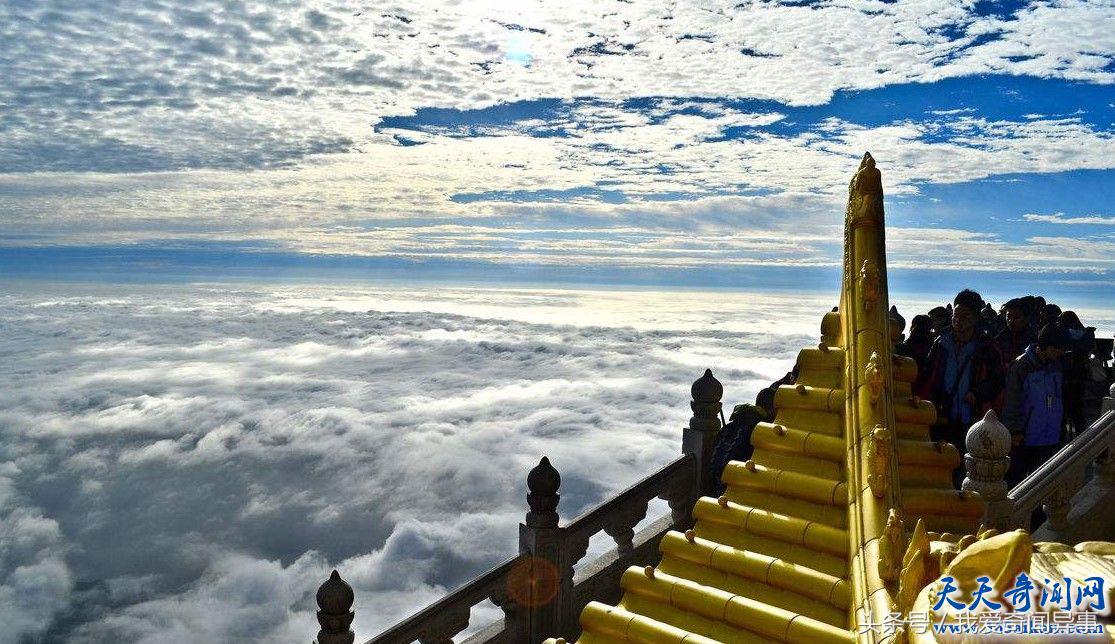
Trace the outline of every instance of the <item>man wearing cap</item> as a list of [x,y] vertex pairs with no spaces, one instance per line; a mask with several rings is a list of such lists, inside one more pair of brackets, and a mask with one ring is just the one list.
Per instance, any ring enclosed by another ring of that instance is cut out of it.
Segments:
[[1055,324],[1046,324],[1039,333],[1037,341],[1026,348],[1025,352],[1011,363],[1007,377],[1002,421],[1012,434],[1011,464],[1007,477],[1009,485],[1016,485],[1054,454],[1059,449],[1063,412],[1063,371],[1060,359],[1067,341],[1065,330]]

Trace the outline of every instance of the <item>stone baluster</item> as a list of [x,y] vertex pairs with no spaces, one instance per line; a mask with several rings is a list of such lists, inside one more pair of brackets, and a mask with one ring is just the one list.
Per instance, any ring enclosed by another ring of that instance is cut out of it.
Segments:
[[526,564],[529,568],[529,579],[524,596],[519,598],[525,613],[523,638],[516,640],[536,644],[549,637],[571,635],[565,622],[573,601],[573,562],[569,561],[570,556],[557,511],[559,500],[560,474],[544,456],[537,466],[529,472],[527,479],[529,509],[524,523],[520,524],[520,553],[527,557]]
[[333,570],[329,579],[320,586],[316,594],[316,601],[319,607],[317,614],[320,629],[315,644],[353,644],[355,635],[350,627],[355,615],[352,609],[354,601],[354,592],[350,585],[343,580],[337,571]]
[[645,518],[648,507],[646,503],[637,503],[636,505],[617,511],[604,527],[604,532],[614,540],[617,546],[617,552],[621,557],[629,554],[634,550],[633,539],[635,534],[634,529],[637,524]]
[[987,504],[983,524],[1005,531],[1009,526],[1012,504],[1008,497],[1008,488],[1005,478],[1010,462],[1011,435],[1009,431],[998,419],[994,411],[990,409],[982,419],[973,424],[966,434],[965,441],[967,452],[964,458],[967,475],[961,486],[963,490],[978,492]]
[[693,494],[695,485],[691,483],[687,485],[677,484],[671,486],[663,497],[667,502],[671,512],[671,517],[675,529],[684,530],[692,526],[691,510],[696,499]]
[[1079,485],[1062,485],[1049,497],[1043,505],[1043,509],[1046,515],[1049,529],[1059,533],[1069,527],[1068,518],[1072,505],[1072,496]]
[[721,419],[723,386],[713,375],[710,369],[706,369],[703,375],[692,384],[691,391],[692,397],[691,408],[693,413],[688,427],[683,430],[683,453],[694,454],[696,461],[696,488],[693,501],[698,497],[712,493],[717,486],[711,468],[711,464],[717,435],[722,426]]

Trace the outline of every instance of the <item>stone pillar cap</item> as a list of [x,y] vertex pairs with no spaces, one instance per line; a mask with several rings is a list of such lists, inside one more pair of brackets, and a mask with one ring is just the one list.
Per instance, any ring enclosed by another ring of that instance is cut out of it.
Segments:
[[984,417],[972,425],[965,436],[965,444],[969,453],[974,457],[986,459],[1003,459],[1009,455],[1011,444],[1011,436],[1009,431],[999,420],[993,410],[988,410]]

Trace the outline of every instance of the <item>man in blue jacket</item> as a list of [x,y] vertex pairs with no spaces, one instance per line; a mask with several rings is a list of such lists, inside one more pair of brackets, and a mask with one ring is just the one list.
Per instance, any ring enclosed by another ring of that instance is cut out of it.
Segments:
[[1009,484],[1016,485],[1059,450],[1063,412],[1063,389],[1064,375],[1060,359],[1067,341],[1065,331],[1055,324],[1048,324],[1039,331],[1037,342],[1029,345],[1024,352],[1011,363],[1007,376],[1002,421],[1012,434],[1011,463],[1007,478]]

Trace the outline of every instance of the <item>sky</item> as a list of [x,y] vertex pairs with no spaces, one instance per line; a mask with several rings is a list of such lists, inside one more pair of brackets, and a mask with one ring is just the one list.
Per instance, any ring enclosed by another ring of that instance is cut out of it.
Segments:
[[595,2],[58,2],[10,0],[0,7],[0,268],[10,275],[134,281],[216,278],[437,280],[731,288],[832,288],[836,281],[845,186],[865,149],[879,161],[887,196],[889,258],[895,290],[950,292],[966,285],[1002,293],[1055,291],[1094,305],[1115,282],[1114,141],[1115,6],[1112,2],[867,1],[684,3],[610,0]]
[[[710,366],[724,383],[729,409],[786,372],[801,347],[816,345],[820,314],[836,303],[846,187],[865,149],[877,159],[885,187],[890,293],[907,317],[971,286],[996,303],[1023,293],[1045,293],[1109,335],[1115,328],[1109,294],[1115,281],[1115,2],[864,1],[670,2],[635,0],[536,2],[224,2],[3,0],[0,11],[0,390],[0,644],[308,641],[315,631],[313,592],[335,566],[357,590],[357,636],[369,637],[515,552],[526,474],[544,453],[562,473],[562,517],[573,517],[678,455],[691,382]],[[497,617],[495,606],[481,606],[477,622]]]

